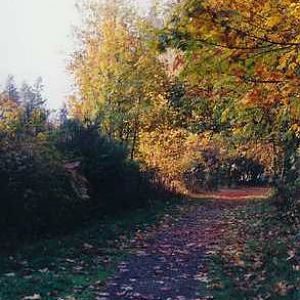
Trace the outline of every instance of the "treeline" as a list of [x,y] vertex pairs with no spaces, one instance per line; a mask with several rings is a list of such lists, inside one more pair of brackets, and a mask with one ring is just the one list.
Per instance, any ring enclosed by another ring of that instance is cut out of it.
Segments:
[[125,144],[113,140],[103,134],[97,125],[84,125],[78,120],[68,118],[66,108],[62,109],[58,118],[51,117],[44,98],[42,80],[38,79],[34,85],[24,83],[19,90],[10,76],[0,96],[0,126],[1,130],[0,151],[0,237],[2,241],[6,241],[34,238],[47,234],[62,233],[92,218],[151,205],[171,192],[161,186],[152,174],[142,171],[138,163],[129,159],[130,154]]

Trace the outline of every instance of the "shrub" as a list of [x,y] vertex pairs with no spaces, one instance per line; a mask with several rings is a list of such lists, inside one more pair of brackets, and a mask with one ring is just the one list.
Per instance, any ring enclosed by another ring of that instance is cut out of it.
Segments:
[[70,222],[70,219],[75,217],[75,211],[81,200],[74,189],[71,178],[64,169],[59,155],[55,149],[44,142],[34,140],[21,141],[11,140],[0,143],[0,180],[1,198],[0,203],[1,227],[4,232],[13,231],[23,232],[25,234],[42,233],[48,231],[50,227],[56,229]]
[[4,238],[4,235],[23,236],[27,239],[29,235],[34,238],[44,234],[51,234],[67,230],[96,214],[98,216],[108,212],[115,213],[123,210],[141,207],[152,202],[154,197],[158,197],[167,191],[160,188],[150,173],[142,172],[137,162],[128,159],[128,151],[124,145],[113,141],[107,137],[100,134],[96,126],[84,127],[75,121],[69,121],[59,129],[54,129],[50,136],[42,132],[35,137],[26,136],[5,138],[0,143],[0,187],[1,191],[0,206],[0,238]]
[[79,172],[89,181],[89,192],[91,199],[91,206],[116,211],[128,208],[138,207],[145,204],[150,196],[142,192],[142,187],[146,189],[145,185],[150,184],[147,175],[142,173],[137,162],[128,159],[128,152],[126,146],[123,144],[112,140],[106,136],[101,135],[97,126],[84,127],[73,119],[64,124],[56,138],[56,144],[65,157],[67,157],[71,160],[79,160],[81,166]]

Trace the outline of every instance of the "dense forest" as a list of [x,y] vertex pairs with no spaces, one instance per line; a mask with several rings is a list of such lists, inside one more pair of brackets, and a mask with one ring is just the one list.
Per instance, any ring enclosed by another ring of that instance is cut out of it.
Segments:
[[210,0],[154,1],[148,16],[141,16],[130,2],[123,0],[84,1],[77,6],[82,16],[82,25],[76,29],[77,47],[72,54],[67,67],[76,85],[76,90],[56,115],[49,111],[43,91],[43,82],[40,78],[32,85],[25,83],[20,87],[16,85],[13,76],[9,76],[0,94],[0,238],[8,244],[30,241],[69,232],[87,222],[107,215],[112,217],[120,212],[131,213],[137,209],[154,207],[156,203],[226,188],[251,187],[273,187],[272,206],[279,212],[285,211],[290,215],[293,228],[299,228],[300,154],[300,31],[300,4],[293,0],[273,1]]

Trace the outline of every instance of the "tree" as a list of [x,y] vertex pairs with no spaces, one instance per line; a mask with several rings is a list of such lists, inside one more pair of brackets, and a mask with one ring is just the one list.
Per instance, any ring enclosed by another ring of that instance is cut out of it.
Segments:
[[15,135],[15,134],[20,127],[20,124],[21,110],[18,104],[15,102],[9,99],[7,94],[6,92],[2,92],[1,94],[0,92],[0,136],[3,137],[11,136]]
[[210,95],[219,101],[227,99],[228,106],[224,108],[220,115],[223,120],[227,120],[231,126],[231,131],[241,143],[247,144],[251,141],[269,143],[273,143],[274,161],[274,175],[282,182],[286,181],[289,176],[287,174],[291,168],[291,162],[296,155],[296,150],[299,145],[299,133],[300,119],[295,114],[299,106],[299,62],[298,53],[300,34],[295,28],[295,24],[299,24],[299,4],[295,1],[289,0],[280,2],[271,0],[262,2],[252,1],[245,2],[238,0],[231,1],[207,0],[199,1],[187,0],[181,2],[170,18],[169,22],[160,35],[160,41],[164,41],[165,45],[181,49],[185,52],[186,66],[180,76],[189,83],[191,93],[197,89],[210,90]]
[[68,110],[67,105],[66,103],[63,103],[63,105],[60,110],[59,113],[59,123],[60,125],[64,125],[68,120],[68,116],[69,114]]
[[159,93],[164,74],[159,65],[156,57],[147,43],[149,39],[149,32],[142,31],[141,21],[136,15],[126,1],[119,1],[105,1],[100,5],[93,2],[86,6],[84,12],[87,17],[85,30],[81,31],[80,38],[81,50],[73,54],[73,59],[70,69],[74,76],[80,92],[79,100],[73,102],[73,115],[86,123],[98,123],[101,131],[113,139],[119,140],[130,148],[131,158],[135,156],[138,143],[139,131],[141,127],[141,116],[147,113],[150,107],[153,96]]
[[6,81],[5,88],[5,93],[6,93],[9,100],[14,102],[17,104],[19,104],[20,97],[19,94],[18,89],[15,82],[14,77],[15,76],[9,75]]
[[22,122],[24,129],[28,131],[30,134],[35,135],[46,130],[47,124],[47,120],[49,113],[45,106],[46,101],[43,95],[43,85],[42,78],[38,78],[32,87],[29,83],[24,82],[19,93],[20,97],[21,105],[23,110],[22,117]]

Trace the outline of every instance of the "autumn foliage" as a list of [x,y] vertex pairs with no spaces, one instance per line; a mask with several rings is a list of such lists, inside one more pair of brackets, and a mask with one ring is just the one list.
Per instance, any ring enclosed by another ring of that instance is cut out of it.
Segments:
[[[146,168],[153,170],[165,183],[182,191],[186,191],[185,175],[202,164],[202,179],[198,183],[203,186],[210,185],[211,177],[216,177],[212,182],[225,185],[229,176],[234,176],[234,161],[249,160],[248,168],[257,169],[236,174],[235,183],[259,182],[280,185],[297,179],[299,136],[299,122],[298,75],[298,34],[292,27],[298,22],[297,15],[298,4],[291,1],[280,2],[268,1],[263,3],[234,1],[182,1],[171,8],[161,24],[158,14],[148,19],[139,18],[119,0],[109,4],[90,6],[85,11],[88,16],[94,11],[92,22],[87,23],[86,29],[80,37],[83,47],[75,55],[70,68],[75,77],[81,92],[71,110],[79,118],[97,123],[109,135],[126,144],[131,150],[131,157],[141,161]],[[213,172],[207,158],[208,152],[217,157]],[[247,172],[257,173],[257,180],[247,178]],[[113,27],[115,34],[110,34]]]
[[[11,78],[0,97],[0,118],[2,165],[6,177],[10,175],[6,165],[7,156],[12,155],[16,164],[20,163],[22,173],[31,158],[34,167],[40,172],[39,163],[54,166],[52,179],[60,174],[65,179],[57,181],[58,189],[69,199],[86,198],[86,192],[92,203],[105,204],[112,203],[117,207],[129,206],[138,203],[143,190],[153,186],[183,193],[216,190],[223,186],[254,185],[273,185],[290,200],[299,188],[299,145],[300,137],[299,58],[300,34],[297,29],[300,7],[297,1],[248,1],[188,0],[178,1],[172,5],[153,5],[150,15],[141,17],[127,1],[116,0],[111,1],[84,1],[78,6],[82,16],[82,23],[76,32],[78,46],[71,56],[68,68],[73,77],[77,89],[69,100],[58,121],[50,118],[41,94],[41,83],[37,82],[35,86],[23,85],[21,92],[15,88]],[[114,194],[116,185],[126,194],[126,200],[117,201],[118,193]],[[21,189],[22,197],[33,190],[31,183]],[[43,185],[33,189],[43,200]],[[77,170],[65,170],[65,164],[77,164]],[[63,193],[62,182],[67,182],[67,192]],[[23,150],[29,153],[29,158],[23,158]],[[49,178],[36,172],[35,176]]]

